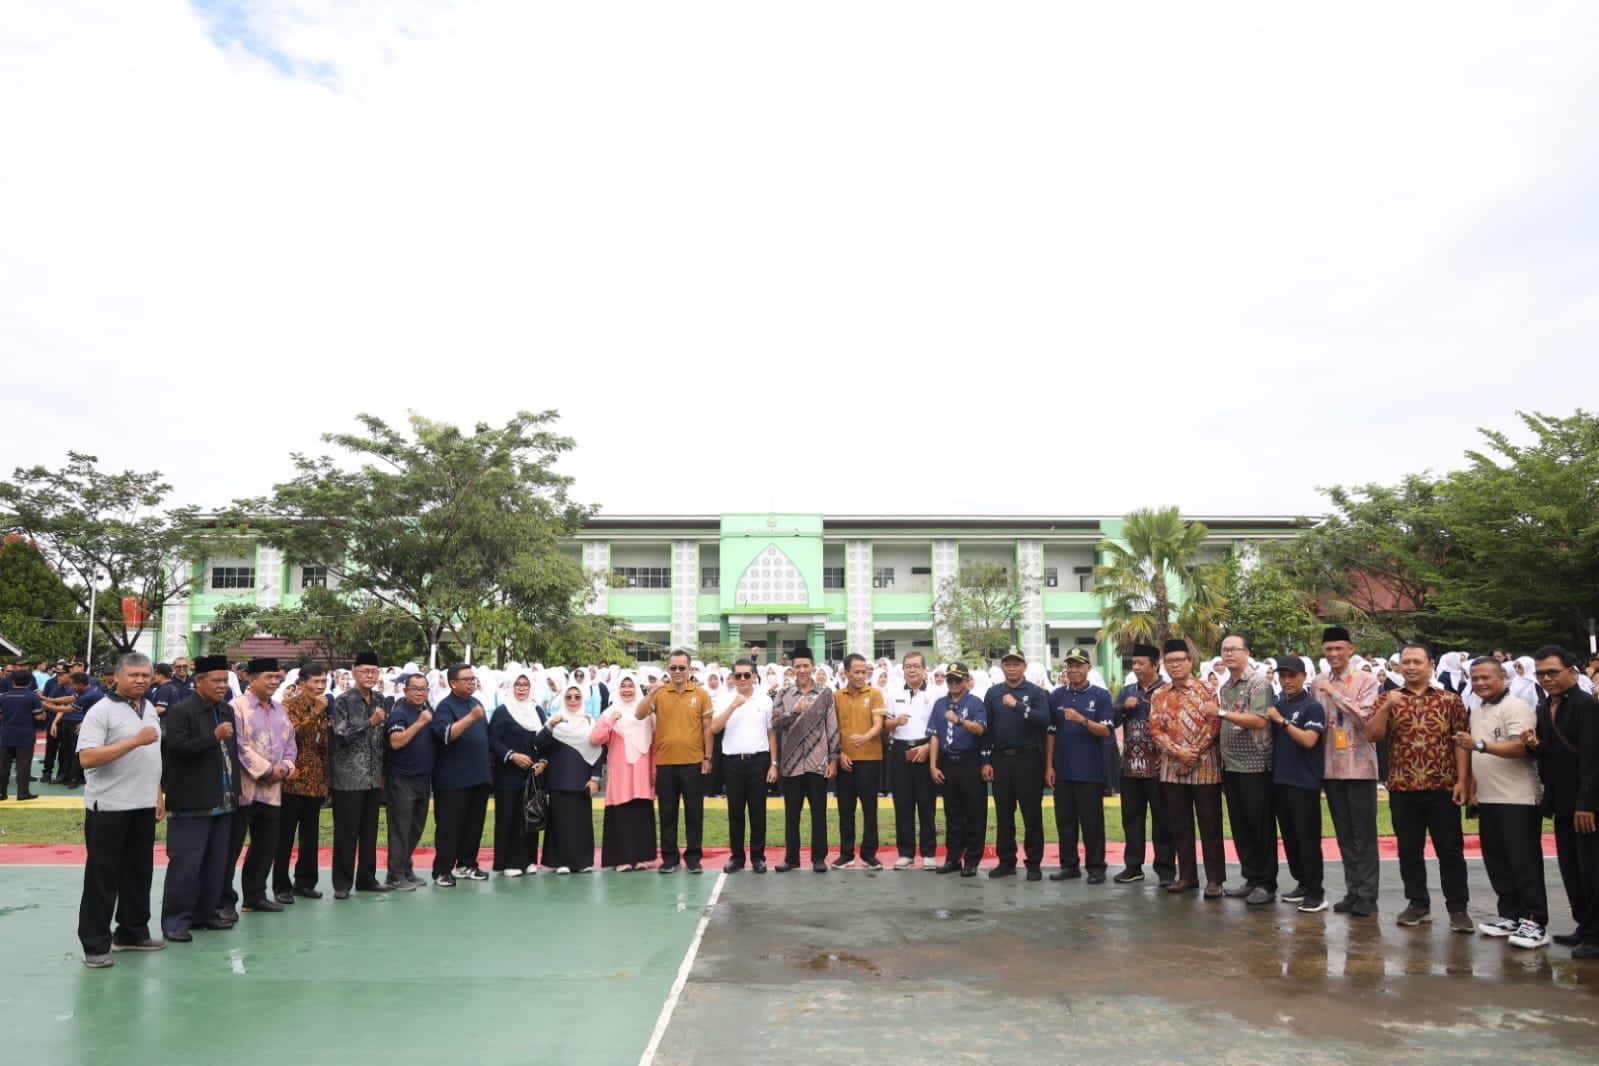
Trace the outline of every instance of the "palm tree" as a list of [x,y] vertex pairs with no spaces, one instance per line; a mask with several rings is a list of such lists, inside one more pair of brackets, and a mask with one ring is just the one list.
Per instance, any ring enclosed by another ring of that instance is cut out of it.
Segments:
[[1106,538],[1098,546],[1106,562],[1094,568],[1095,585],[1104,602],[1101,641],[1113,641],[1121,651],[1136,642],[1160,645],[1172,636],[1186,638],[1203,648],[1212,647],[1220,635],[1225,614],[1226,569],[1221,563],[1200,562],[1199,553],[1209,533],[1203,523],[1185,523],[1177,507],[1155,510],[1140,509],[1125,516],[1123,544]]

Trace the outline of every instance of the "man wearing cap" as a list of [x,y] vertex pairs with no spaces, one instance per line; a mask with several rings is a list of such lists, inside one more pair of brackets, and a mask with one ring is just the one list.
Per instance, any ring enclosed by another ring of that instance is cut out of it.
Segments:
[[1026,659],[1014,646],[1002,657],[1003,684],[990,687],[983,698],[988,730],[984,739],[982,780],[993,784],[997,828],[996,845],[998,864],[989,873],[990,879],[1015,875],[1017,862],[1015,812],[1020,806],[1024,827],[1024,850],[1028,881],[1040,881],[1043,852],[1042,796],[1045,780],[1044,742],[1050,728],[1050,694],[1025,679]]
[[227,930],[235,923],[221,914],[224,883],[228,875],[235,812],[238,808],[243,773],[238,754],[234,708],[227,698],[227,659],[221,655],[198,657],[193,689],[170,705],[163,719],[163,788],[168,821],[166,840],[168,863],[163,892],[161,923],[166,940],[182,943],[192,940],[191,929]]
[[1367,737],[1366,726],[1374,713],[1380,685],[1375,674],[1356,669],[1349,663],[1354,650],[1347,628],[1332,625],[1323,631],[1322,649],[1329,671],[1314,678],[1309,689],[1325,711],[1326,733],[1323,744],[1326,762],[1324,786],[1340,852],[1345,882],[1345,896],[1333,905],[1333,911],[1367,918],[1376,914],[1380,869],[1377,848],[1377,795],[1378,758],[1375,743]]
[[862,655],[852,653],[843,661],[847,684],[832,695],[842,744],[835,786],[839,811],[840,853],[831,865],[836,869],[849,868],[855,861],[855,807],[859,803],[863,822],[860,850],[861,861],[868,869],[879,870],[882,865],[876,857],[878,842],[878,796],[882,766],[882,748],[879,738],[886,710],[883,693],[868,683],[872,667]]
[[799,646],[789,653],[794,669],[794,685],[780,689],[773,699],[772,725],[779,742],[779,777],[785,808],[785,860],[775,868],[778,873],[791,871],[799,866],[801,814],[808,803],[811,823],[810,846],[812,868],[815,873],[827,873],[826,857],[828,848],[826,809],[827,781],[836,776],[841,745],[832,691],[815,683],[813,654],[808,646]]
[[1272,765],[1273,737],[1266,713],[1273,700],[1273,690],[1264,668],[1251,668],[1249,642],[1239,633],[1226,635],[1221,644],[1221,660],[1226,673],[1218,689],[1219,715],[1221,719],[1220,749],[1227,810],[1244,883],[1224,892],[1230,898],[1244,898],[1248,905],[1271,904],[1277,892],[1277,836],[1274,822]]
[[1184,639],[1168,639],[1163,646],[1163,660],[1171,683],[1153,696],[1150,723],[1152,736],[1162,753],[1162,783],[1173,827],[1180,878],[1166,889],[1174,893],[1191,891],[1198,887],[1194,845],[1196,815],[1206,874],[1205,899],[1221,899],[1226,868],[1222,834],[1220,761],[1217,749],[1221,721],[1216,697],[1193,674],[1193,659]]
[[1133,681],[1123,686],[1117,695],[1114,724],[1124,730],[1121,772],[1121,817],[1124,835],[1124,869],[1112,879],[1120,885],[1144,880],[1146,811],[1153,845],[1154,867],[1161,888],[1176,881],[1175,851],[1160,776],[1161,754],[1148,728],[1152,696],[1166,684],[1160,673],[1161,650],[1151,645],[1135,643],[1130,657]]
[[387,701],[375,691],[380,673],[377,654],[369,651],[357,655],[352,673],[354,685],[337,697],[331,708],[330,779],[334,823],[333,880],[336,900],[348,899],[352,889],[380,892],[389,888],[378,881],[376,858],[378,809],[380,801],[387,736],[383,728],[387,715]]
[[[249,680],[246,691],[232,701],[237,732],[237,749],[242,771],[239,812],[249,838],[249,851],[245,854],[242,878],[243,909],[247,911],[278,912],[283,907],[268,896],[268,879],[275,855],[283,782],[294,770],[297,750],[294,729],[282,704],[272,697],[284,678],[276,658],[260,657],[249,661],[246,670]],[[239,845],[231,848],[224,899],[231,903],[233,860],[239,853]]]
[[913,651],[903,658],[903,684],[888,695],[889,719],[884,726],[892,732],[889,754],[888,773],[895,813],[896,870],[912,866],[919,843],[925,869],[937,868],[935,853],[937,847],[935,793],[928,767],[928,724],[936,694],[928,683],[926,662],[922,653]]
[[1321,791],[1326,762],[1320,750],[1325,730],[1325,711],[1305,689],[1305,663],[1293,654],[1279,658],[1277,670],[1283,693],[1266,709],[1274,745],[1272,776],[1275,790],[1274,806],[1281,829],[1283,847],[1295,886],[1280,897],[1285,903],[1296,904],[1301,912],[1314,913],[1327,909],[1323,881],[1324,864],[1321,849]]
[[[1082,648],[1072,648],[1065,657],[1064,683],[1049,695],[1052,718],[1046,742],[1046,782],[1054,792],[1054,810],[1060,849],[1061,869],[1049,878],[1053,881],[1075,880],[1086,866],[1089,884],[1102,884],[1105,879],[1105,831],[1103,806],[1105,778],[1103,747],[1110,736],[1114,710],[1109,692],[1089,682],[1090,658]],[[1079,866],[1078,843],[1080,832],[1083,845],[1082,862]]]
[[986,833],[987,797],[982,776],[981,741],[988,727],[985,704],[970,693],[971,674],[963,663],[952,663],[944,674],[948,692],[934,703],[928,723],[930,776],[942,792],[946,826],[946,861],[936,869],[938,873],[958,872],[964,877],[976,877],[983,852]]

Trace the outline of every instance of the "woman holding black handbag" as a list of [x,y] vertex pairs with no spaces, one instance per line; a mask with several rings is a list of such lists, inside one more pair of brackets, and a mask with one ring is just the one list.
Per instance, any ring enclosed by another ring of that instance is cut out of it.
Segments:
[[539,827],[528,823],[524,796],[531,780],[545,773],[546,763],[536,750],[537,736],[544,727],[544,716],[533,696],[534,680],[530,672],[516,673],[509,693],[490,721],[489,736],[494,766],[495,817],[493,868],[505,877],[537,873]]

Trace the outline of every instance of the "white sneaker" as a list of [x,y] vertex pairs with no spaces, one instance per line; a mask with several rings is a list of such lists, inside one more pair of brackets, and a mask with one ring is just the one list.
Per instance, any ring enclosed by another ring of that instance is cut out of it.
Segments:
[[1509,938],[1509,944],[1521,948],[1534,949],[1548,946],[1553,940],[1546,929],[1533,921],[1524,919],[1513,934]]
[[470,871],[470,868],[458,865],[452,869],[452,876],[458,879],[465,878]]
[[526,867],[524,872],[528,875],[536,875],[538,871],[537,863],[533,864],[530,864]]
[[559,875],[568,875],[572,872],[570,867],[562,866],[557,868],[555,872]]
[[905,869],[913,866],[913,859],[909,857],[901,856],[893,863],[893,869]]
[[1491,922],[1485,921],[1478,924],[1478,930],[1481,934],[1492,937],[1508,937],[1517,932],[1521,923],[1511,919],[1501,918]]
[[502,876],[513,878],[523,876],[523,871],[519,868],[508,868],[502,871]]
[[939,865],[938,861],[934,858],[930,857],[925,857],[922,861],[922,870],[934,870],[938,869]]

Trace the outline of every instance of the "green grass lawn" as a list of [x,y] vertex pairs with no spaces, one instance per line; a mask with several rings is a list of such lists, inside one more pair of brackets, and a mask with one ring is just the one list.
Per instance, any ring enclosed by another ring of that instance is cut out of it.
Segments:
[[[31,809],[10,803],[0,808],[0,843],[33,844],[82,844],[83,815],[81,810],[58,811]],[[705,847],[726,847],[728,842],[726,810],[707,807],[704,838]],[[767,848],[780,847],[785,842],[781,799],[771,798],[767,810]],[[1119,842],[1123,839],[1118,806],[1106,805],[1107,841]],[[1392,835],[1392,826],[1385,794],[1379,792],[1378,825],[1379,835]],[[892,849],[893,813],[886,808],[879,811],[879,836]],[[1058,841],[1052,809],[1046,807],[1044,814],[1045,837],[1048,842]],[[331,811],[323,811],[321,838],[324,845],[332,844]],[[837,847],[837,808],[830,806],[828,818],[830,841]],[[594,807],[595,842],[600,840],[603,809],[599,800]],[[485,846],[493,841],[494,812],[491,802],[484,835]],[[1323,804],[1323,837],[1334,836],[1331,818]],[[431,847],[434,838],[431,819],[420,844]],[[994,817],[991,805],[987,840],[994,841]],[[942,808],[940,804],[938,820],[939,840],[943,841]],[[1475,832],[1475,822],[1466,822],[1467,834]],[[157,829],[158,840],[164,840],[164,824]],[[380,827],[380,842],[386,839],[385,831]],[[808,814],[803,832],[808,835]]]

